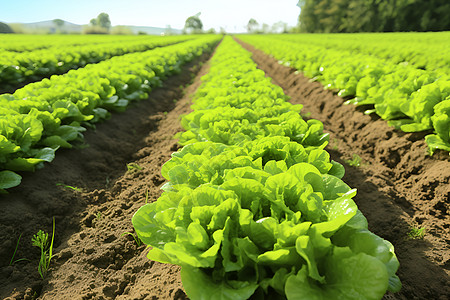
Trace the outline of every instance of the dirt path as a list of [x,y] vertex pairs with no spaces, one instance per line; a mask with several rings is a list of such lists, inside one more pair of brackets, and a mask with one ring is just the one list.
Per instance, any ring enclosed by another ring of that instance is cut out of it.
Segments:
[[[163,182],[160,173],[161,166],[178,147],[173,135],[180,130],[179,116],[189,112],[190,96],[200,84],[200,75],[206,73],[209,54],[205,55],[185,66],[181,74],[170,78],[163,87],[152,92],[148,101],[143,101],[121,114],[116,114],[108,121],[97,126],[96,131],[88,131],[85,137],[87,149],[59,151],[54,162],[34,174],[26,174],[22,184],[8,195],[0,198],[0,238],[3,244],[0,250],[0,299],[109,299],[185,299],[177,267],[149,261],[146,257],[145,245],[138,245],[132,236],[126,232],[133,233],[132,216],[146,201],[155,201],[161,193],[159,188]],[[54,257],[47,277],[43,280],[38,276],[37,267],[40,253],[38,248],[31,246],[31,237],[40,229],[51,232],[52,217],[55,217],[56,228]],[[31,261],[16,262],[13,266],[8,266],[18,238],[23,232],[15,259],[26,258]],[[131,162],[138,166],[128,172],[126,165]],[[78,191],[64,187],[59,183],[82,189]]]
[[[326,91],[320,83],[312,82],[294,70],[278,64],[276,60],[247,44],[241,43],[248,50],[253,52],[253,58],[262,70],[291,97],[291,102],[304,104],[303,113],[308,113],[309,117],[320,120],[324,123],[325,130],[331,134],[330,143],[327,149],[335,160],[345,164],[346,174],[343,180],[351,186],[358,189],[358,194],[355,198],[359,208],[368,219],[370,230],[393,243],[401,265],[398,273],[404,286],[400,293],[386,295],[385,299],[450,299],[450,219],[449,215],[450,197],[450,159],[448,153],[440,152],[432,157],[426,156],[427,148],[423,138],[424,134],[401,133],[388,126],[386,122],[374,116],[363,115],[363,110],[341,104],[343,100],[331,91]],[[425,227],[426,232],[423,239],[412,239],[407,236],[412,226]],[[353,155],[358,155],[363,161],[361,167],[352,167],[345,161],[353,159]]]

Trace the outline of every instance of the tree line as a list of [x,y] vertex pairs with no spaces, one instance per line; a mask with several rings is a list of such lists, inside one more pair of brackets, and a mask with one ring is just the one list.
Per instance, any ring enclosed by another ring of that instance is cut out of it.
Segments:
[[[129,35],[133,34],[132,29],[127,26],[121,25],[112,26],[110,16],[106,13],[102,12],[95,18],[91,19],[88,25],[84,25],[81,33],[86,34],[124,34]],[[216,30],[212,29],[205,31],[203,29],[203,24],[199,17],[201,13],[200,12],[187,18],[182,33],[185,34],[192,34],[207,33],[214,34]],[[38,32],[41,33],[69,33],[64,30],[65,21],[61,19],[52,19],[54,26],[45,32]],[[19,26],[14,29],[8,24],[0,22],[0,33],[25,33],[24,29]],[[170,35],[174,33],[170,25],[168,25],[164,33],[166,35]],[[144,32],[139,30],[138,34],[147,34]],[[224,33],[224,29],[221,29],[221,33]],[[19,24],[12,24],[14,25],[21,25]]]
[[446,31],[450,30],[450,0],[299,0],[298,5],[301,9],[299,20],[300,31],[314,33],[331,33],[376,32],[413,31]]

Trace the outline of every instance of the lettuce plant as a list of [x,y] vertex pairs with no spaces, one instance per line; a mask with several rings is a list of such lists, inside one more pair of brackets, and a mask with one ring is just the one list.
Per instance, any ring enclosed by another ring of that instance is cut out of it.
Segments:
[[396,125],[401,124],[400,128],[406,132],[414,132],[432,129],[433,125],[431,117],[435,114],[434,108],[436,105],[450,96],[450,80],[446,80],[444,77],[434,82],[423,86],[417,91],[411,94],[410,100],[401,106],[402,111],[411,118],[410,119],[394,121]]
[[298,163],[286,170],[285,162],[270,160],[264,167],[272,173],[261,170],[257,173],[252,167],[243,167],[225,171],[223,183],[219,185],[207,183],[192,189],[186,185],[174,185],[156,202],[142,207],[133,218],[133,223],[142,241],[153,247],[148,254],[149,259],[181,265],[183,283],[189,296],[194,299],[201,299],[207,296],[203,289],[214,286],[217,293],[226,294],[233,292],[234,299],[246,299],[258,289],[267,296],[272,293],[285,295],[290,299],[298,299],[298,294],[333,295],[354,295],[353,299],[381,299],[387,288],[397,290],[399,282],[395,274],[398,264],[391,244],[368,231],[366,221],[351,198],[357,193],[335,176],[321,173],[316,167],[307,163]]
[[435,106],[434,108],[435,114],[431,118],[434,127],[436,131],[436,134],[427,135],[425,138],[427,143],[429,147],[430,153],[433,154],[437,149],[441,149],[446,151],[450,151],[450,96],[449,97]]

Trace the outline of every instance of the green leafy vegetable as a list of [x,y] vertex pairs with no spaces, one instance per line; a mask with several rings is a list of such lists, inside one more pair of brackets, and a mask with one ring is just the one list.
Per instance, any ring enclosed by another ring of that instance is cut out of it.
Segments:
[[19,185],[21,182],[22,177],[19,175],[11,171],[0,171],[0,193],[5,193],[6,189],[14,187]]

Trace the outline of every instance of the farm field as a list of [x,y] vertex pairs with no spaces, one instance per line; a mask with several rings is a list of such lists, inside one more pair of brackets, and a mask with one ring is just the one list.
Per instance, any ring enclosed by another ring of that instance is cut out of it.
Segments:
[[[292,106],[272,99],[282,113],[288,112],[292,120],[319,120],[323,125],[323,135],[319,126],[309,140],[283,131],[287,139],[304,146],[309,153],[329,141],[325,149],[334,161],[346,167],[343,182],[358,192],[352,199],[367,220],[370,231],[393,244],[400,266],[397,273],[402,283],[401,291],[394,293],[388,292],[382,299],[447,299],[450,295],[449,270],[450,248],[449,220],[450,176],[450,159],[447,151],[436,149],[431,157],[424,137],[434,132],[430,129],[420,132],[404,132],[391,126],[377,115],[363,113],[371,107],[346,105],[335,89],[324,90],[324,86],[305,77],[292,66],[288,66],[251,45],[253,37],[237,36],[233,40],[228,36],[215,48],[218,38],[192,39],[180,43],[179,48],[185,43],[210,45],[194,49],[182,65],[173,60],[177,70],[169,73],[134,99],[132,95],[125,111],[118,102],[106,103],[103,107],[111,109],[110,118],[83,132],[84,139],[72,149],[59,149],[51,163],[33,173],[17,171],[23,177],[20,185],[7,189],[10,194],[0,195],[0,237],[4,242],[0,252],[0,299],[67,299],[77,295],[78,299],[187,299],[186,292],[181,281],[179,266],[151,261],[146,256],[149,250],[135,235],[136,229],[144,243],[150,239],[131,219],[144,204],[154,202],[162,195],[161,186],[167,188],[166,180],[160,172],[174,151],[182,151],[182,147],[174,137],[177,132],[182,143],[188,144],[197,139],[233,145],[253,134],[260,140],[263,133],[243,128],[253,116],[252,105],[241,120],[241,124],[223,135],[204,128],[208,122],[216,125],[230,116],[224,97],[233,93],[226,80],[214,81],[214,77],[225,72],[225,63],[210,73],[210,67],[218,64],[227,51],[239,53],[240,45],[251,53],[241,55],[252,60],[272,81],[273,86],[265,82],[271,90],[258,89],[256,99],[277,98],[287,95]],[[51,234],[53,217],[56,223],[54,253],[47,276],[43,280],[37,271],[39,249],[31,245],[31,238],[40,228]],[[271,300],[278,285],[274,281],[268,284],[268,293],[259,290],[259,297]],[[220,112],[207,116],[203,110],[211,108],[202,98],[224,107]],[[255,110],[260,118],[269,118],[276,111],[262,107]],[[172,185],[183,184],[182,179],[169,172],[167,165],[163,174],[171,176]],[[249,84],[237,78],[234,86],[237,90]],[[192,125],[200,119],[201,113],[206,115],[198,128]],[[128,92],[124,89],[123,99],[140,89]],[[303,105],[299,118],[297,104]],[[310,129],[317,121],[307,121]],[[192,172],[187,181],[192,185],[193,177]],[[139,70],[139,63],[135,63],[132,70]],[[245,98],[236,94],[231,100]],[[188,126],[191,133],[181,134]],[[26,258],[10,264],[14,252],[14,260]],[[98,110],[92,113],[95,117],[100,115]],[[191,282],[189,294],[194,294]],[[252,72],[243,68],[243,74]],[[20,92],[14,101],[20,101]],[[260,73],[253,78],[265,77]],[[50,91],[53,85],[45,85]],[[211,92],[208,87],[218,89]]]
[[30,38],[27,45],[22,37],[11,40],[7,35],[0,43],[0,80],[1,88],[0,92],[10,92],[29,83],[33,82],[58,74],[63,74],[71,70],[90,64],[97,63],[115,56],[123,55],[128,53],[141,52],[156,48],[178,43],[189,39],[189,37],[183,36],[159,37],[135,37],[129,36],[118,38],[105,37],[93,40],[90,36],[59,36],[52,38],[48,43],[48,38],[40,36]]
[[[437,33],[420,33],[402,36],[396,33],[382,35],[370,34],[371,44],[367,35],[325,36],[319,41],[314,36],[309,39],[301,35],[270,36],[266,37],[256,36],[245,36],[244,39],[277,59],[284,64],[303,72],[307,77],[320,82],[328,89],[336,90],[339,96],[351,98],[346,102],[365,107],[365,114],[376,114],[393,126],[405,132],[431,132],[424,137],[432,154],[437,149],[450,150],[450,139],[448,131],[450,120],[450,81],[448,63],[450,61],[448,37],[447,31]],[[405,43],[406,36],[411,39],[408,47]],[[351,42],[352,46],[345,48],[345,44]]]

